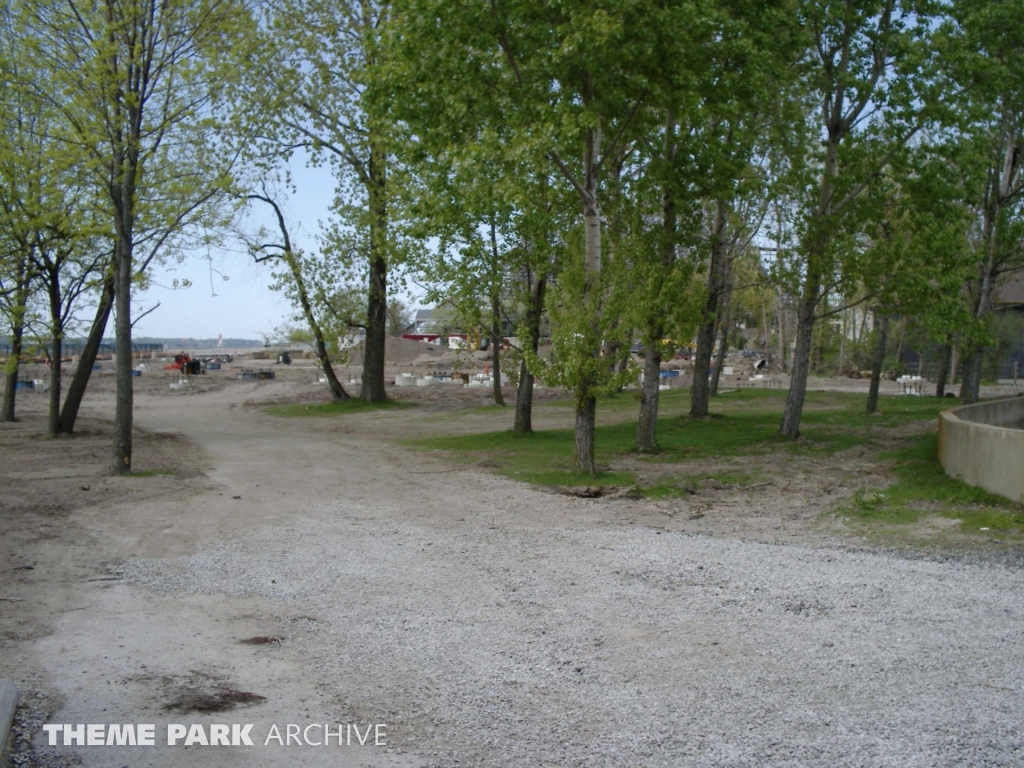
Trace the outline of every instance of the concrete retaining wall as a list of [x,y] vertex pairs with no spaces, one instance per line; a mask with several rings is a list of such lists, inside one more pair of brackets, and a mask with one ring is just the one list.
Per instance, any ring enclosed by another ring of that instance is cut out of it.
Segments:
[[964,406],[944,411],[939,416],[938,458],[947,473],[970,484],[1024,504],[1024,401],[1024,396],[1007,399]]

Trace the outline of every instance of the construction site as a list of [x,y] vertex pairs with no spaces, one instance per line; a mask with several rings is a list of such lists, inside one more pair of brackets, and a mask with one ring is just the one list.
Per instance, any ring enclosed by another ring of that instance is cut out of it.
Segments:
[[[840,765],[853,753],[860,765],[1013,764],[1020,755],[1017,671],[1022,656],[1020,531],[1011,504],[1003,529],[976,517],[974,500],[956,518],[929,501],[912,521],[883,525],[870,514],[896,481],[894,453],[934,434],[937,406],[906,382],[883,381],[880,417],[858,416],[837,433],[833,420],[861,401],[865,380],[811,379],[806,442],[788,450],[749,436],[781,409],[787,377],[761,373],[739,352],[724,361],[716,429],[736,420],[742,449],[701,438],[655,458],[610,450],[599,486],[536,480],[569,458],[544,459],[547,442],[571,433],[573,407],[564,390],[537,387],[533,440],[524,445],[507,435],[511,408],[494,407],[488,355],[391,338],[387,358],[389,408],[330,412],[317,360],[298,349],[150,351],[136,360],[134,474],[115,478],[107,472],[115,387],[108,360],[98,360],[75,437],[45,439],[46,386],[19,392],[19,422],[0,424],[3,503],[0,669],[12,670],[20,696],[8,747],[16,766],[433,766],[801,764]],[[155,747],[48,745],[44,724],[155,723]],[[289,723],[387,727],[385,743],[318,749],[261,740]],[[255,746],[220,746],[214,752],[162,741],[176,724],[252,724]],[[662,419],[683,436],[698,428],[684,419],[692,363],[682,358],[665,364]],[[600,405],[598,429],[605,444],[636,414],[628,389]],[[356,354],[337,367],[340,381],[357,392],[360,360]],[[46,382],[46,366],[26,366],[22,379]],[[984,388],[986,397],[1018,393],[1012,382]]]

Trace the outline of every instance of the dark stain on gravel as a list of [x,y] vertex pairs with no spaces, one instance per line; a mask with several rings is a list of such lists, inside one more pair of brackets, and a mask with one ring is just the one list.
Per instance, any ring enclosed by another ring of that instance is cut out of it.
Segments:
[[268,645],[279,645],[283,642],[283,638],[272,636],[255,636],[237,641],[241,644],[257,646]]
[[266,697],[254,693],[241,691],[226,687],[219,687],[204,691],[191,691],[164,706],[162,710],[184,714],[195,712],[206,714],[233,710],[241,706],[251,706],[265,701]]

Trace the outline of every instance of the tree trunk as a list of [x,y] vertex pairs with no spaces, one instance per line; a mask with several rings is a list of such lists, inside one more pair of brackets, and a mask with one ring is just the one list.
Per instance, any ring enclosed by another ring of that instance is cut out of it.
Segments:
[[595,449],[596,399],[592,394],[577,402],[574,434],[575,438],[575,452],[574,467],[575,471],[592,475],[596,474]]
[[701,323],[698,328],[694,367],[694,376],[691,386],[691,406],[689,414],[691,418],[706,418],[708,414],[710,391],[709,377],[716,327],[721,315],[720,303],[728,278],[728,258],[725,239],[726,223],[726,205],[724,200],[718,199],[716,203],[716,207],[711,256],[708,273],[707,296],[701,313]]
[[781,298],[780,292],[779,321],[779,360],[782,373],[786,373],[788,367],[786,351],[785,330],[785,308]]
[[62,337],[59,331],[53,334],[51,342],[51,367],[48,412],[48,435],[56,436],[61,433],[60,415],[62,380]]
[[[636,440],[636,450],[644,454],[657,451],[656,427],[660,395],[660,366],[662,358],[661,347],[664,329],[661,315],[655,307],[655,314],[649,318],[646,331],[643,376]],[[676,261],[677,216],[674,189],[669,181],[662,187],[662,268],[667,272]],[[670,109],[666,115],[664,154],[667,159],[676,155],[675,135],[676,127],[674,114]],[[659,280],[656,295],[660,295],[664,289]],[[715,250],[713,246],[712,257],[714,262]]]
[[[596,359],[600,354],[600,340],[598,334],[601,306],[600,276],[602,261],[601,219],[598,200],[598,165],[600,153],[600,128],[587,129],[584,151],[584,166],[585,174],[582,195],[585,233],[584,250],[584,272],[585,276],[583,306],[592,310],[593,347],[587,352]],[[593,391],[595,383],[590,376],[584,375],[577,385],[576,397],[577,403],[575,426],[575,451],[574,466],[576,471],[596,474],[594,456],[596,399]]]
[[70,382],[60,416],[60,431],[68,435],[73,432],[79,410],[103,337],[114,300],[114,281],[112,275],[107,275],[104,279],[103,289],[95,317],[85,344],[80,355],[79,362]]
[[[332,367],[322,329],[313,312],[300,267],[290,249],[290,241],[286,240],[288,247],[285,253],[285,257],[291,269],[296,285],[298,295],[307,323],[314,334],[316,354],[322,370],[326,378],[333,401],[338,402],[350,399],[349,395],[338,379]],[[285,226],[282,218],[281,227]]]
[[881,376],[888,339],[888,316],[880,315],[876,312],[874,325],[877,329],[877,338],[872,360],[871,375],[866,410],[868,414],[876,413],[878,400]]
[[495,339],[499,338],[493,333],[497,326],[492,326],[492,393],[495,404],[499,406],[505,406],[506,404],[503,397],[501,375],[500,352],[500,342]]
[[0,413],[0,421],[9,422],[16,421],[15,412],[17,385],[22,347],[23,325],[18,324],[13,330],[12,335],[11,354],[7,366],[5,377],[6,381],[2,409]]
[[631,329],[627,344],[619,346],[613,368],[613,374],[617,377],[618,381],[615,392],[620,394],[624,389],[624,383],[623,376],[628,368],[631,357],[631,349],[634,330]]
[[[822,296],[824,272],[826,268],[829,236],[824,222],[832,215],[832,199],[835,188],[834,181],[838,173],[839,143],[846,130],[831,125],[827,140],[818,206],[814,217],[818,231],[808,243],[804,286],[797,314],[797,325],[790,384],[779,435],[788,439],[797,439],[805,399],[817,305]],[[836,98],[832,105],[834,114],[842,114],[841,98]]]
[[315,331],[316,339],[316,353],[330,390],[333,401],[338,402],[350,399],[349,395],[337,377],[331,364],[326,346],[321,333]]
[[285,261],[291,274],[304,318],[314,336],[314,350],[328,384],[333,401],[347,401],[350,397],[338,379],[330,362],[327,347],[322,329],[313,311],[301,265],[292,249],[290,236],[284,216],[277,202],[269,197],[260,195],[249,195],[248,199],[260,200],[270,205],[276,216],[283,242],[280,247],[281,253],[277,256]]
[[963,354],[963,365],[962,380],[960,392],[960,398],[963,404],[970,404],[977,403],[980,398],[980,384],[982,376],[982,369],[984,348],[979,345]]
[[371,139],[369,165],[370,246],[367,324],[364,345],[362,382],[360,398],[368,402],[382,402],[387,400],[385,385],[385,352],[387,317],[387,262],[386,257],[388,222],[388,214],[386,200],[386,161],[383,149]]
[[[1011,129],[1002,134],[1001,160],[998,167],[989,169],[986,193],[982,239],[986,249],[985,258],[979,264],[977,299],[974,315],[977,320],[985,320],[992,310],[995,287],[999,274],[1001,257],[997,252],[997,234],[1001,212],[1015,196],[1014,179],[1019,171],[1020,153],[1019,140],[1015,131]],[[960,394],[963,404],[977,403],[980,398],[984,347],[976,343],[963,354],[963,377]],[[1005,113],[1002,120],[1007,121]]]
[[125,475],[131,473],[133,417],[132,340],[131,310],[130,305],[133,265],[131,241],[119,238],[117,244],[115,301],[116,305],[115,324],[115,377],[116,387],[113,471],[115,475]]
[[715,319],[711,318],[711,322],[702,321],[697,331],[696,346],[693,369],[693,379],[690,390],[691,407],[689,413],[690,418],[706,418],[708,414],[710,391],[711,359],[713,352],[716,328]]
[[0,421],[9,422],[15,421],[15,411],[18,375],[23,351],[24,320],[28,289],[28,259],[23,259],[19,264],[15,287],[13,314],[13,321],[11,331],[11,353],[7,364],[6,377],[6,384],[0,417]]
[[[524,355],[521,365],[519,382],[517,392],[513,432],[520,434],[532,432],[532,399],[534,384],[534,376],[530,371]],[[539,347],[539,335],[546,283],[546,276],[540,276],[532,284],[526,317],[528,341],[533,354],[536,355]]]
[[60,275],[56,269],[52,269],[46,274],[50,316],[51,338],[50,365],[50,381],[48,411],[48,435],[53,436],[60,434],[60,414],[62,379],[62,356],[63,324],[61,314]]
[[[661,393],[659,388],[662,383],[662,340],[665,335],[665,327],[662,314],[655,308],[654,313],[648,316],[644,339],[643,382],[640,387],[640,413],[637,419],[637,435],[636,450],[643,455],[657,452],[657,408]],[[675,189],[670,180],[662,188],[662,267],[667,272],[676,260],[676,240],[677,222]],[[665,127],[665,158],[673,158],[676,154],[676,116],[671,110],[666,114]],[[655,296],[663,293],[663,284],[658,281]],[[715,245],[712,249],[712,261],[715,261]]]
[[936,378],[936,397],[945,397],[945,391],[949,374],[952,355],[952,340],[947,337],[946,343],[942,346],[939,365]]
[[730,314],[727,308],[725,308],[719,331],[718,355],[715,360],[712,369],[711,379],[709,385],[709,393],[711,397],[717,397],[718,393],[720,377],[728,349],[728,339],[731,322]]
[[898,327],[900,331],[895,356],[895,368],[898,375],[902,375],[905,371],[903,360],[905,341],[906,327],[904,323],[900,323]]
[[799,308],[795,343],[791,371],[791,383],[787,397],[781,426],[779,432],[782,437],[795,440],[799,435],[799,430],[805,396],[813,338],[814,314],[816,304],[815,297],[818,287],[815,280],[811,285],[805,286],[805,295]]
[[513,432],[517,434],[524,434],[532,432],[532,399],[534,384],[534,377],[530,372],[524,358],[520,365],[520,372],[516,395],[514,424]]
[[651,453],[657,451],[656,432],[657,413],[659,402],[660,369],[661,355],[655,351],[657,347],[654,343],[645,350],[645,355],[636,441],[636,451],[643,453]]
[[502,306],[499,291],[501,276],[499,269],[498,248],[498,234],[493,221],[490,225],[490,246],[494,260],[494,269],[490,279],[492,283],[490,287],[490,361],[492,361],[492,377],[494,384],[495,406],[504,406],[506,398],[502,396]]
[[842,377],[843,373],[844,362],[847,331],[847,317],[846,317],[848,310],[844,309],[841,314],[840,327],[840,334],[841,334],[839,355],[837,376]]

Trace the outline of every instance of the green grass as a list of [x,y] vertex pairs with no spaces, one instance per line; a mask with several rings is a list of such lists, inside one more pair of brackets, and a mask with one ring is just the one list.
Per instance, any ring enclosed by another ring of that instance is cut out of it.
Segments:
[[[813,391],[807,394],[800,441],[781,440],[777,434],[786,392],[767,390],[743,390],[719,396],[713,401],[711,418],[703,420],[688,419],[689,397],[681,391],[661,393],[657,431],[660,453],[645,459],[657,462],[678,462],[690,459],[730,456],[782,450],[795,453],[832,453],[871,441],[873,434],[916,421],[935,418],[944,403],[929,398],[887,398],[881,402],[881,415],[870,416],[864,413],[865,395]],[[462,435],[437,435],[407,441],[418,448],[449,451],[464,461],[483,461],[507,476],[542,485],[578,485],[584,482],[572,472],[573,432],[569,429],[539,431],[522,437],[507,431]],[[598,414],[602,421],[613,420],[596,428],[596,463],[606,466],[634,453],[637,403],[630,392],[599,399]],[[628,484],[636,481],[632,472],[617,472],[600,478],[586,478],[586,483]],[[548,407],[572,408],[569,400],[551,402]],[[670,483],[663,488],[649,490],[650,494],[671,494]],[[725,485],[742,482],[720,479]]]
[[413,407],[413,403],[391,400],[380,402],[370,403],[354,397],[344,401],[308,403],[295,403],[266,407],[266,412],[272,415],[282,417],[324,417],[371,411],[389,410],[399,408]]
[[172,476],[176,473],[172,471],[166,470],[134,470],[126,477],[134,477],[139,478],[159,476]]
[[[662,392],[657,433],[661,453],[644,457],[633,452],[638,404],[630,392],[599,399],[595,457],[598,465],[612,468],[593,477],[572,472],[573,438],[572,428],[541,431],[523,436],[504,431],[452,436],[440,434],[405,442],[421,449],[444,451],[468,465],[485,466],[514,479],[545,486],[637,485],[636,473],[620,469],[623,460],[679,464],[679,472],[638,489],[645,499],[668,499],[690,495],[713,481],[728,485],[748,486],[767,479],[758,473],[725,468],[686,473],[687,460],[705,460],[782,451],[795,456],[828,455],[857,446],[892,445],[892,437],[900,438],[899,428],[924,421],[935,423],[938,413],[951,403],[937,398],[882,397],[877,415],[866,415],[864,393],[807,392],[799,441],[782,440],[776,435],[787,393],[776,390],[742,390],[721,395],[712,401],[712,418],[697,421],[688,418],[689,398],[684,391]],[[921,437],[904,438],[906,447],[877,455],[880,462],[894,460],[895,483],[883,491],[861,491],[836,512],[878,534],[908,530],[905,526],[933,516],[958,520],[955,530],[1008,540],[1024,536],[1024,507],[947,476],[937,460],[936,434],[932,432]],[[564,409],[567,424],[571,419],[571,399],[545,402],[542,407]],[[490,412],[497,408],[473,409]]]
[[886,455],[897,460],[893,470],[897,481],[884,491],[858,491],[850,504],[837,511],[853,519],[899,525],[914,523],[929,515],[959,520],[962,531],[995,535],[1019,535],[1024,533],[1024,507],[999,496],[966,484],[947,475],[937,460],[937,434],[928,434],[907,447]]
[[574,472],[572,468],[572,433],[564,430],[551,431],[537,431],[523,436],[508,431],[452,436],[437,436],[407,440],[406,444],[425,449],[443,450],[456,454],[459,460],[468,463],[481,463],[496,470],[500,474],[537,485],[552,486],[617,485],[634,483],[634,475],[630,472],[600,472],[597,477]]

